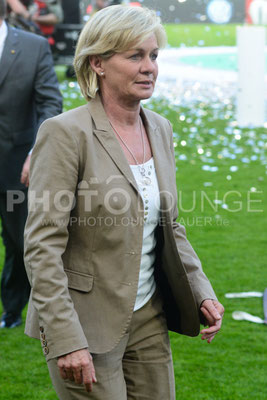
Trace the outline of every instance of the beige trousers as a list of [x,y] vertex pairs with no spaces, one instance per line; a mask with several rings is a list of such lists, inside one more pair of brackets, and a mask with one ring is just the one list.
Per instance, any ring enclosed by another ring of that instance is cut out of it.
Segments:
[[87,399],[96,400],[175,400],[175,388],[173,366],[167,327],[162,307],[162,303],[157,291],[145,306],[133,313],[133,317],[129,329],[118,345],[110,352],[103,354],[92,354],[94,364],[96,372],[97,383],[93,385],[93,391],[90,393],[86,392],[83,385],[80,385],[68,380],[64,380],[60,377],[56,359],[48,361],[48,366],[51,378],[55,389],[60,400],[83,400]]

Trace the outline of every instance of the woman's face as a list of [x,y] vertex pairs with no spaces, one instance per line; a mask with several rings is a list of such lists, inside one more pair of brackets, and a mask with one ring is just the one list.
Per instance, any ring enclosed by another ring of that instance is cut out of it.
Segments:
[[115,99],[122,100],[126,102],[138,102],[141,100],[150,98],[153,94],[154,88],[158,73],[157,57],[158,55],[158,46],[156,37],[154,34],[138,46],[130,49],[122,53],[117,53],[107,60],[102,60],[101,65],[102,69],[105,74],[101,81],[101,89],[102,95],[109,94]]

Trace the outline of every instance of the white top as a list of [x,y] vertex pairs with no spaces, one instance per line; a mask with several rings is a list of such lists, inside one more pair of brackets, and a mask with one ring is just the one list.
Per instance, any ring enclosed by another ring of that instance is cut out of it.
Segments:
[[4,47],[4,46],[8,31],[7,26],[5,22],[6,21],[2,21],[2,23],[0,27],[0,61],[1,59],[2,54]]
[[151,184],[144,184],[140,170],[143,165],[130,165],[132,171],[139,189],[140,194],[142,198],[144,206],[144,221],[143,240],[141,261],[139,279],[137,295],[134,310],[135,311],[144,306],[150,299],[155,291],[156,287],[154,276],[155,248],[156,244],[155,229],[159,222],[160,212],[159,214],[160,206],[159,191],[153,157],[144,164],[145,172],[145,176],[151,180]]

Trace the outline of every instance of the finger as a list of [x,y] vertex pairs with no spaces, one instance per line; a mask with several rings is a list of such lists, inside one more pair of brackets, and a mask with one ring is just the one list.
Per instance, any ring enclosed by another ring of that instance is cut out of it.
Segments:
[[217,321],[215,324],[211,325],[207,328],[202,329],[200,333],[202,334],[203,333],[212,333],[216,331],[219,331],[221,327],[221,321]]
[[92,382],[90,383],[88,383],[84,385],[86,390],[89,394],[90,391],[91,393],[93,389],[93,385]]
[[214,319],[219,320],[223,317],[222,316],[217,307],[219,306],[219,303],[215,302],[217,303],[211,302],[208,307],[208,310],[210,314],[211,314]]
[[214,303],[214,304],[217,310],[222,317],[223,317],[225,309],[224,311],[224,309],[223,305],[221,303],[217,302]]
[[220,322],[213,325],[208,328],[202,329],[200,333],[203,334],[211,334],[215,333],[219,331],[221,327],[221,323]]
[[218,311],[224,311],[223,307],[217,300],[213,300],[207,299],[208,300],[204,300],[201,304],[201,307],[203,307],[209,310],[212,314],[215,313],[216,313],[220,315],[220,312]]
[[217,330],[216,332],[210,333],[206,333],[202,334],[202,339],[209,339],[211,337],[215,336],[218,332]]
[[82,373],[83,381],[85,388],[87,392],[91,392],[93,388],[93,378],[90,373],[89,371],[85,371],[83,368]]
[[216,320],[220,320],[222,318],[220,313],[218,311],[216,307],[213,304],[209,307],[205,309],[208,311],[212,318],[214,318]]
[[209,343],[213,340],[215,336],[219,331],[221,327],[221,321],[216,321],[216,323],[208,328],[201,330],[201,332],[200,332],[202,336],[201,339],[203,340],[207,340],[208,344]]
[[97,379],[94,371],[92,375],[93,379],[93,383],[97,383]]
[[211,342],[215,337],[217,333],[217,332],[211,335],[203,335],[201,338],[202,340],[206,340],[208,343],[212,343]]
[[221,316],[218,312],[215,307],[207,309],[206,307],[201,307],[201,311],[206,319],[209,325],[214,324],[215,321],[220,321],[222,317]]
[[94,366],[93,359],[91,355],[92,354],[88,354],[90,355],[90,360],[91,364],[90,362],[91,372],[92,378],[94,383],[97,383],[97,380]]
[[67,379],[67,375],[66,372],[63,367],[59,367],[59,370],[61,378],[65,380]]
[[29,173],[23,170],[21,174],[21,178],[20,179],[21,183],[25,184],[26,186],[28,179],[29,181]]
[[97,382],[95,374],[95,371],[92,360],[90,363],[82,368],[82,372],[83,382],[85,386],[87,392],[91,392],[93,388],[93,382]]
[[21,174],[21,178],[20,181],[23,185],[24,184],[27,178],[24,174]]
[[209,339],[211,337],[215,336],[218,332],[217,330],[216,332],[210,333],[204,333],[201,335],[201,339],[204,340]]
[[78,384],[82,384],[83,382],[82,372],[81,367],[77,367],[79,368],[75,368],[73,371],[74,381]]
[[59,368],[60,375],[62,379],[65,379],[63,380],[67,379],[67,375],[64,367],[64,362],[63,364],[62,359],[58,359],[57,363],[57,367]]
[[206,325],[213,325],[214,321],[213,317],[212,316],[206,308],[202,307],[201,306],[201,311],[203,314],[206,320]]
[[74,377],[72,369],[66,369],[66,371],[67,379],[71,381],[74,381]]
[[214,340],[215,336],[214,334],[213,336],[207,339],[207,343],[210,343]]
[[211,343],[214,339],[216,335],[214,335],[206,339],[207,341],[207,343]]

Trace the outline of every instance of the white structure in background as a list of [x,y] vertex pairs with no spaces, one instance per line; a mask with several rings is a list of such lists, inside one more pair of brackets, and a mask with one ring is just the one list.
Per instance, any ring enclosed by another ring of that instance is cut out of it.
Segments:
[[251,17],[253,24],[262,25],[260,24],[267,25],[267,1],[263,0],[254,0],[250,5],[249,9],[249,13]]
[[264,126],[265,118],[264,81],[265,65],[265,39],[266,31],[264,27],[243,26],[245,27],[237,27],[237,39],[238,61],[238,82],[237,105],[237,121],[239,126],[244,127],[252,125],[256,127]]

